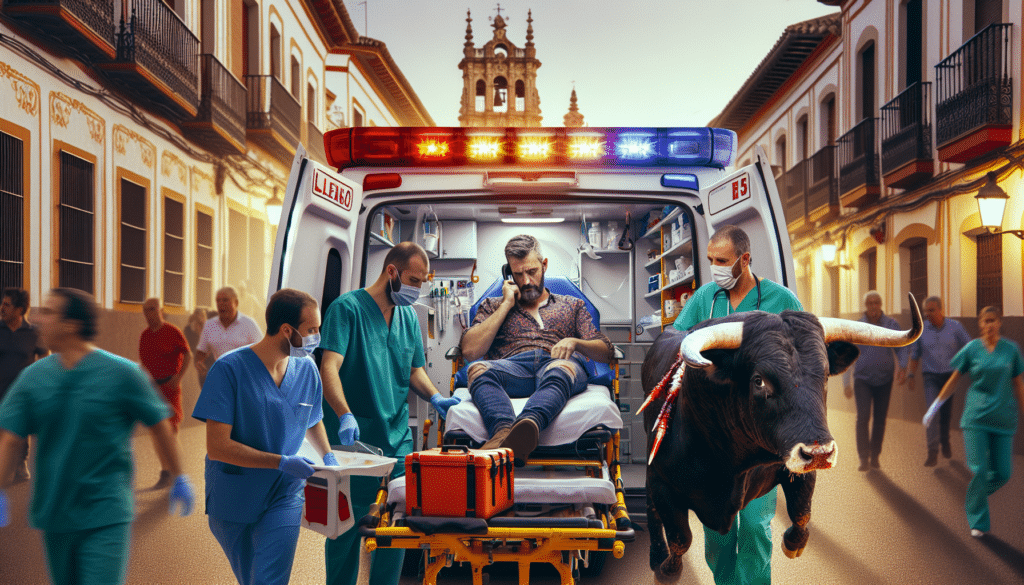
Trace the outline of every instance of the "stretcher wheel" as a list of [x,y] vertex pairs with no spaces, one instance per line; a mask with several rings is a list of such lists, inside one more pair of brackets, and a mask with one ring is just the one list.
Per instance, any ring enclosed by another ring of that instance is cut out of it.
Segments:
[[579,570],[582,577],[592,578],[600,575],[603,569],[609,553],[608,551],[589,551],[589,563],[585,568],[581,561],[579,564]]

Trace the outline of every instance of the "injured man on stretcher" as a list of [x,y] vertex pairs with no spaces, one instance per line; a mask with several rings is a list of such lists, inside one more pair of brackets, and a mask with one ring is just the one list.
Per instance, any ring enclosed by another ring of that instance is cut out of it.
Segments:
[[[468,364],[469,392],[488,438],[482,448],[512,448],[516,466],[523,466],[540,441],[541,435],[564,408],[569,399],[587,391],[589,375],[586,360],[607,363],[613,359],[613,346],[610,340],[595,327],[592,316],[581,298],[552,293],[545,286],[544,275],[548,264],[535,237],[520,234],[509,241],[504,251],[511,279],[502,284],[502,296],[483,299],[471,327],[465,331],[460,344],[463,357]],[[517,416],[511,399],[528,399]]]

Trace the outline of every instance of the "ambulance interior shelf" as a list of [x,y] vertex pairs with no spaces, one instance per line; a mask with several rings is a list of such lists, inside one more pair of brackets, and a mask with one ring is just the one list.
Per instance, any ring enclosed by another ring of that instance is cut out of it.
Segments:
[[645,269],[658,271],[649,278],[648,291],[643,297],[650,299],[656,297],[660,300],[659,309],[655,314],[645,319],[645,326],[659,325],[663,327],[673,321],[680,311],[688,291],[692,290],[694,279],[693,245],[689,217],[681,206],[664,209],[667,213],[660,220],[648,222],[649,227],[642,238],[655,242],[648,253],[649,259],[644,265]]

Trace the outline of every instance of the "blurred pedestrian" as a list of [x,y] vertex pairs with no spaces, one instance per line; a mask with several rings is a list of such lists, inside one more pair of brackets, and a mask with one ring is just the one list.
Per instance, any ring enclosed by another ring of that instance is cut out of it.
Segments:
[[[911,355],[909,364],[902,376],[908,380],[907,387],[908,391],[913,391],[913,377],[920,360],[926,405],[933,402],[952,373],[951,358],[972,340],[962,325],[954,319],[945,319],[942,300],[937,295],[926,298],[923,305],[925,320],[922,336],[911,346]],[[928,454],[924,465],[928,467],[936,466],[940,445],[944,457],[948,459],[952,456],[949,436],[952,407],[952,401],[948,401],[939,411],[939,421],[933,421],[926,427],[926,435]]]
[[197,370],[204,379],[208,370],[205,365],[208,356],[212,356],[214,360],[219,359],[221,355],[236,348],[253,344],[259,341],[262,335],[255,321],[238,310],[239,300],[234,288],[227,285],[216,292],[217,319],[210,318],[205,322],[199,342],[195,348],[195,362]]
[[[190,316],[183,332],[190,348],[197,348],[207,318],[207,310],[203,307],[197,307]],[[205,374],[213,363],[214,359],[212,355],[207,355],[204,361],[202,370],[196,363],[196,371],[200,388],[201,388],[205,380]]]
[[[36,435],[38,448],[30,518],[33,527],[42,530],[51,579],[54,584],[117,584],[125,581],[133,516],[131,436],[137,421],[149,426],[157,437],[157,448],[163,452],[176,479],[169,496],[171,515],[180,503],[183,516],[190,513],[195,499],[187,476],[182,474],[179,449],[172,437],[169,408],[158,396],[146,374],[132,362],[93,346],[99,311],[90,295],[73,289],[54,289],[35,314],[41,337],[54,354],[27,367],[17,379],[0,405],[0,478],[6,478],[15,465],[21,445],[29,435]],[[0,500],[6,499],[1,489]]]
[[955,390],[955,384],[961,374],[968,374],[972,381],[966,395],[964,411],[960,423],[963,430],[967,463],[973,475],[967,489],[965,508],[972,536],[980,537],[990,530],[990,515],[987,498],[1008,482],[1012,472],[1014,435],[1018,424],[1018,409],[1024,410],[1024,358],[1015,342],[1001,337],[1001,311],[997,308],[989,306],[982,309],[978,317],[980,337],[970,342],[952,358],[953,372],[926,414],[923,421],[926,426]]
[[285,288],[273,294],[266,309],[267,333],[258,343],[226,353],[211,368],[192,415],[206,424],[207,449],[206,466],[206,508],[210,529],[224,551],[240,584],[288,583],[300,528],[304,480],[314,473],[313,462],[297,454],[305,437],[327,465],[336,465],[322,421],[322,383],[311,354],[319,342],[320,315],[316,301],[304,292]]
[[[8,389],[20,372],[39,358],[49,355],[49,351],[42,343],[35,327],[27,321],[26,316],[29,309],[29,295],[26,290],[19,288],[7,288],[3,291],[2,302],[0,306],[0,344],[0,401],[2,401]],[[23,451],[19,456],[20,460],[14,471],[14,483],[26,482],[30,477],[28,466],[28,444],[26,440]],[[0,478],[1,484],[4,478]]]
[[[177,437],[182,417],[181,392],[181,380],[191,360],[191,351],[183,333],[174,325],[164,320],[161,300],[157,298],[149,298],[143,304],[143,311],[148,327],[141,332],[139,343],[139,353],[141,364],[154,380],[173,411],[171,422],[173,438],[177,445]],[[163,456],[161,450],[157,448],[157,453],[160,459],[161,469],[159,477],[152,489],[163,489],[171,486],[174,480],[169,467],[169,463]]]
[[[855,397],[856,411],[856,437],[858,454],[860,459],[859,471],[866,471],[870,468],[880,468],[879,458],[883,443],[894,375],[896,360],[899,364],[898,377],[901,384],[905,381],[903,374],[906,367],[909,353],[907,349],[858,345],[860,352],[853,369],[848,369],[844,375],[844,392],[847,398]],[[896,330],[902,329],[892,317],[885,315],[882,309],[882,299],[878,291],[870,291],[864,295],[865,312],[859,321]]]

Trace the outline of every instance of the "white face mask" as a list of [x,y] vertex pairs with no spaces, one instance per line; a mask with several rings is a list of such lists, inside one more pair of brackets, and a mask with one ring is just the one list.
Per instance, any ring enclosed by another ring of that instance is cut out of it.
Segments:
[[729,266],[719,266],[715,265],[711,266],[713,281],[723,289],[730,290],[735,286],[740,276],[733,276],[733,269],[739,261],[739,257],[733,265]]

